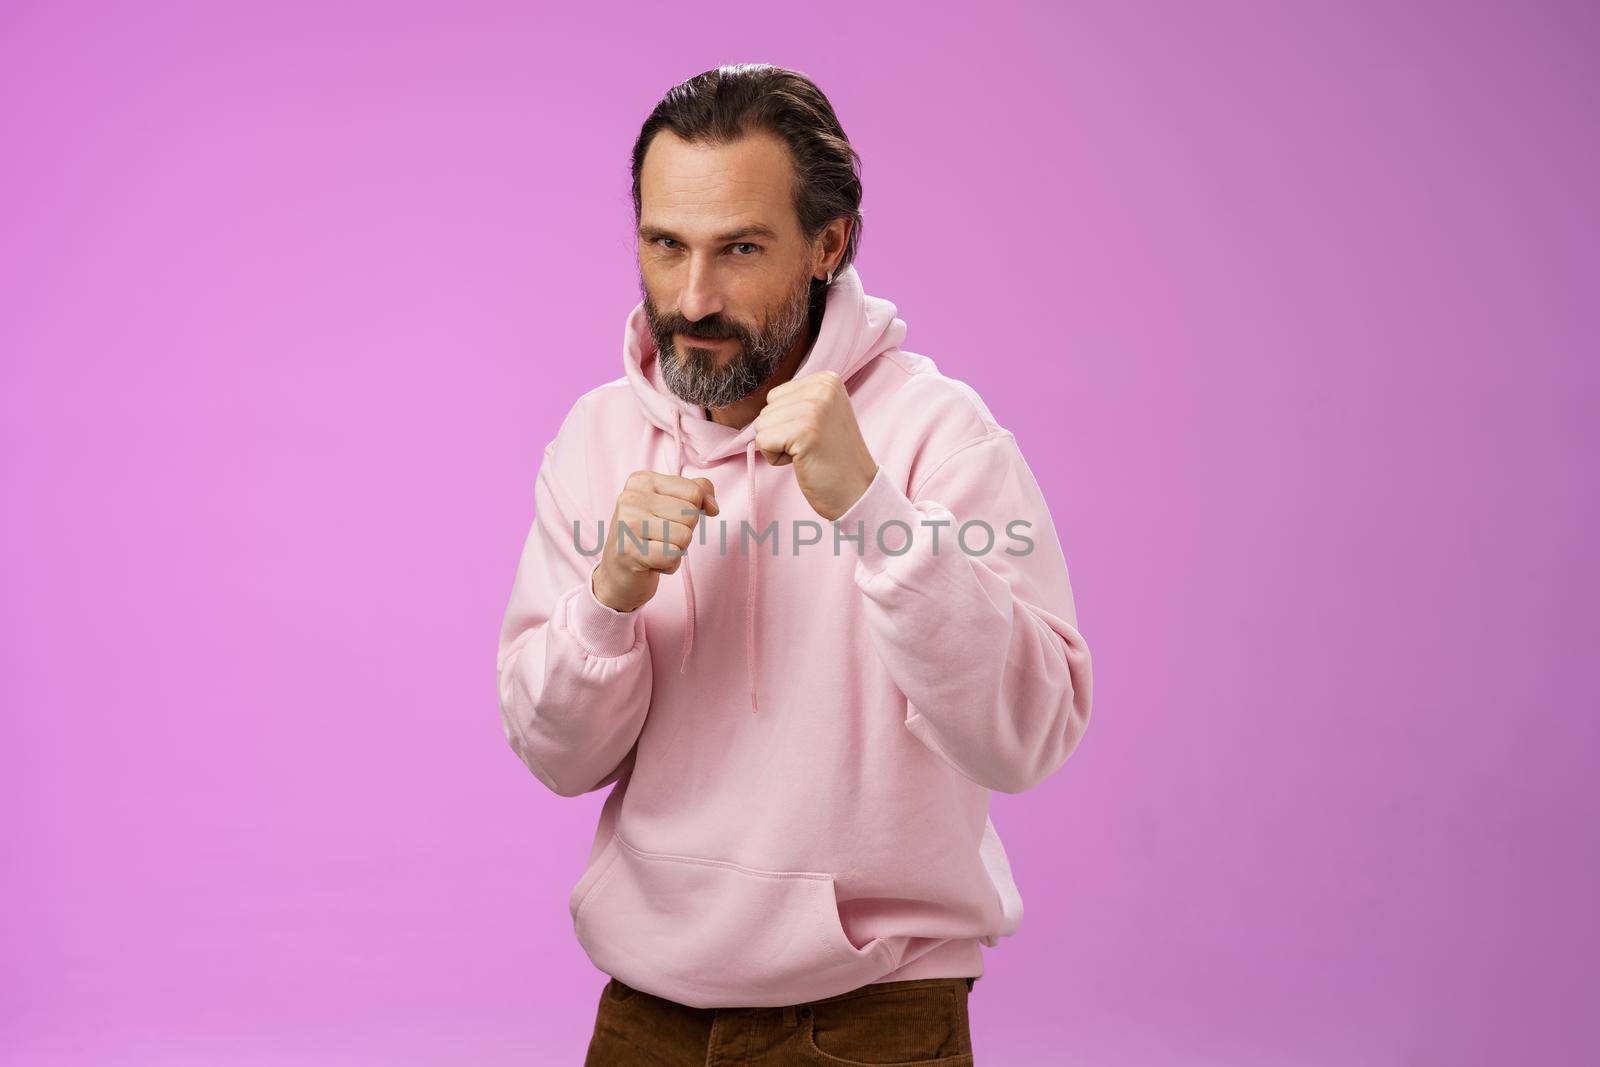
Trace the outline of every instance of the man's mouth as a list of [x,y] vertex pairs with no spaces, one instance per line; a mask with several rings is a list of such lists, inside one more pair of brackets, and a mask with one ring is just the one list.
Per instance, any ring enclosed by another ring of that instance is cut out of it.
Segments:
[[728,343],[734,339],[730,338],[704,338],[689,334],[679,334],[686,345],[705,347],[710,347]]

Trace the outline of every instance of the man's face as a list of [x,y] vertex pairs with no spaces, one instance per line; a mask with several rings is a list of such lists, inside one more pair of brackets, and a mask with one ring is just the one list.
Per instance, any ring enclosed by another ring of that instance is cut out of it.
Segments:
[[771,134],[755,133],[725,147],[693,145],[664,130],[651,141],[640,174],[641,214],[638,242],[641,293],[665,384],[686,402],[711,408],[723,408],[751,394],[772,375],[809,325],[812,247],[804,241],[792,203],[793,167],[784,144]]

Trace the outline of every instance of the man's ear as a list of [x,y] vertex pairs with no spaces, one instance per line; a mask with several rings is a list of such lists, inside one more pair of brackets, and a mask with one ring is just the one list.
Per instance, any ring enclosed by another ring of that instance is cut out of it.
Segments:
[[815,276],[824,275],[837,270],[837,264],[842,257],[847,241],[852,223],[849,219],[842,217],[833,220],[827,225],[819,236],[818,251],[814,260],[812,274]]

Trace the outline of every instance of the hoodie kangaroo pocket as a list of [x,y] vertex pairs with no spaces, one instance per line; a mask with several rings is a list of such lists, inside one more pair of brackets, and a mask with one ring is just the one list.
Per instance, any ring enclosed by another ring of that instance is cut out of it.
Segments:
[[580,900],[575,893],[574,926],[578,938],[594,965],[633,986],[692,1007],[773,1007],[835,995],[872,981],[893,969],[893,948],[881,938],[859,948],[846,937],[839,915],[832,874],[761,870],[729,862],[646,852],[615,835]]

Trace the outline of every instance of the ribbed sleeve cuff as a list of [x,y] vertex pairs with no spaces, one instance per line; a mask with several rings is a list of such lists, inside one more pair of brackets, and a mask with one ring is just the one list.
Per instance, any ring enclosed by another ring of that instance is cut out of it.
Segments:
[[639,642],[639,611],[619,612],[599,602],[593,593],[592,574],[583,583],[583,587],[568,599],[567,612],[568,627],[583,647],[592,655],[605,658],[613,658],[628,652]]
[[884,466],[880,465],[872,481],[859,499],[837,520],[841,535],[855,536],[860,533],[860,563],[868,571],[874,573],[882,568],[888,559],[905,554],[908,545],[914,546],[919,538],[927,535],[920,525],[924,515],[890,479]]

